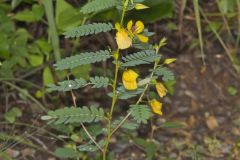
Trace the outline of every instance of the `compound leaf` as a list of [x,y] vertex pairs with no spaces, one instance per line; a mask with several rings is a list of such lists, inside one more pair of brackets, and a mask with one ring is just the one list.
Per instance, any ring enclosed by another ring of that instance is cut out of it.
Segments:
[[81,107],[67,107],[55,110],[56,111],[50,111],[49,110],[48,115],[44,116],[41,117],[42,120],[50,120],[49,123],[52,124],[56,125],[61,124],[80,123],[86,123],[97,122],[104,118],[104,112],[102,108],[97,108],[93,106],[89,107],[83,106],[85,107],[79,108]]
[[72,80],[61,81],[63,82],[58,82],[58,84],[57,85],[53,84],[48,85],[48,89],[47,90],[51,92],[52,91],[62,91],[64,92],[73,90],[78,89],[86,85],[87,82],[82,78],[78,79]]
[[113,29],[113,25],[110,23],[95,23],[91,24],[88,24],[77,27],[71,30],[64,33],[66,39],[67,38],[74,38],[84,36],[96,34],[103,32],[107,32],[112,30]]
[[122,66],[126,67],[137,66],[135,65],[146,64],[150,64],[150,63],[155,61],[157,59],[161,57],[159,54],[155,54],[157,53],[153,50],[144,50],[146,51],[142,51],[128,55],[122,58],[123,62]]
[[101,77],[103,76],[99,77],[97,76],[95,77],[90,77],[89,79],[91,83],[92,84],[93,84],[92,88],[96,88],[107,87],[109,84],[109,79],[106,77]]
[[80,11],[85,14],[94,13],[108,9],[109,9],[116,6],[118,3],[118,1],[116,0],[94,0],[90,2],[89,2],[85,5],[82,7]]
[[137,121],[137,123],[142,123],[146,124],[148,119],[149,119],[151,115],[151,111],[150,108],[146,105],[131,105],[129,110],[131,113],[131,117],[132,115],[133,119]]
[[80,53],[80,54],[69,57],[66,58],[59,61],[55,64],[53,65],[57,68],[55,69],[57,70],[71,69],[78,66],[83,65],[94,63],[102,61],[106,61],[107,59],[111,57],[110,52],[111,51],[105,50],[99,50],[101,51],[92,52]]
[[172,71],[166,67],[158,67],[154,72],[154,74],[158,76],[162,76],[163,81],[167,82],[170,81],[174,80],[174,75]]

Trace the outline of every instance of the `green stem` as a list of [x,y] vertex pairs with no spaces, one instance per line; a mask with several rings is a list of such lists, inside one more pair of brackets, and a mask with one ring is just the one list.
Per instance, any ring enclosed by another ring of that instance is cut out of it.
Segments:
[[122,25],[125,15],[126,11],[129,1],[130,0],[126,0],[124,3],[123,10],[121,18],[121,20],[120,24]]
[[[115,61],[116,62],[115,67],[115,71],[113,85],[113,94],[111,107],[108,117],[108,121],[107,134],[107,138],[106,143],[103,150],[103,160],[106,160],[107,153],[109,142],[110,144],[111,134],[111,126],[112,116],[117,99],[116,89],[117,85],[117,83],[118,73],[120,65],[118,60],[119,56],[119,48],[118,48],[114,55]],[[125,15],[126,11],[129,1],[130,0],[125,0],[122,13],[120,25],[121,24],[122,26],[123,22]]]
[[119,53],[119,48],[116,52],[114,57],[115,57],[116,64],[115,65],[115,74],[113,84],[113,94],[111,107],[108,117],[108,121],[107,136],[107,141],[103,151],[103,160],[106,160],[106,155],[109,143],[110,143],[111,135],[111,123],[113,111],[117,100],[117,96],[116,92],[117,82],[119,67],[119,63],[118,59]]
[[59,44],[59,39],[55,23],[53,11],[53,7],[52,0],[44,0],[43,2],[45,9],[48,22],[49,28],[49,33],[51,40],[54,52],[55,60],[57,61],[61,59],[60,49]]

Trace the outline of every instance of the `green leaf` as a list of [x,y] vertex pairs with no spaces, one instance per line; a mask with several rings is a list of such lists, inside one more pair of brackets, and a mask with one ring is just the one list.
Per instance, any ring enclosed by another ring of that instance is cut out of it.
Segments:
[[60,0],[56,1],[56,15],[55,17],[57,28],[62,31],[65,31],[72,28],[77,26],[82,23],[82,21],[83,15],[76,9],[64,0]]
[[[136,41],[133,41],[133,45],[131,45],[135,48],[143,50],[154,50],[155,49],[153,45],[148,43],[143,43],[138,40],[134,40]],[[145,33],[144,35],[146,35]]]
[[12,0],[11,5],[12,10],[13,10],[24,0]]
[[51,44],[47,42],[47,41],[43,39],[40,39],[36,41],[35,42],[41,51],[47,56],[49,56],[49,54],[52,50],[53,49]]
[[14,31],[15,29],[14,24],[11,18],[2,10],[0,10],[0,20],[1,18],[0,25],[0,30],[1,34],[5,33],[7,35],[6,33],[10,33]]
[[93,24],[88,24],[80,26],[76,28],[70,30],[64,33],[66,39],[67,38],[74,38],[84,36],[96,34],[103,32],[107,32],[112,30],[113,28],[112,24],[110,23],[91,23]]
[[145,50],[147,51],[143,51],[131,54],[126,56],[122,58],[123,62],[121,65],[121,66],[125,67],[129,67],[138,65],[143,64],[149,64],[155,61],[161,57],[159,54],[155,54],[157,53],[153,50]]
[[[117,93],[118,99],[126,100],[127,99],[135,97],[141,94],[143,90],[142,88],[138,88],[138,89],[132,91],[128,90],[127,90],[122,86],[123,87],[118,87],[117,89]],[[107,94],[111,97],[112,97],[112,93]]]
[[[0,42],[0,54],[1,52],[0,57],[5,59],[9,58],[10,54],[9,55],[9,50],[8,50],[10,46],[10,40],[8,39],[8,35],[5,33],[0,32],[1,36],[0,37],[1,44]],[[1,27],[2,27],[1,23],[0,26]]]
[[22,111],[18,108],[15,107],[13,108],[9,111],[4,114],[4,117],[8,122],[13,123],[15,122],[16,118],[23,116],[22,115]]
[[116,0],[94,0],[90,2],[89,2],[85,5],[82,7],[80,11],[85,14],[94,13],[108,9],[109,9],[116,6],[118,3],[118,1]]
[[219,1],[218,5],[221,12],[226,15],[231,12],[233,12],[234,8],[235,0],[219,0]]
[[179,122],[166,122],[162,124],[158,127],[163,128],[182,128],[183,126],[183,124]]
[[172,95],[173,95],[175,90],[174,89],[175,83],[176,85],[176,80],[170,80],[172,81],[168,81],[164,83],[164,85],[167,89],[169,94]]
[[43,56],[41,55],[29,55],[29,61],[32,66],[35,67],[39,66],[43,64]]
[[[127,99],[135,97],[141,94],[143,90],[142,88],[139,88],[135,90],[131,91],[132,90],[127,90],[122,86],[117,88],[117,93],[118,99],[126,100]],[[111,92],[107,94],[109,95],[108,96],[112,97],[112,92]]]
[[44,14],[44,10],[42,5],[39,5],[35,4],[32,6],[32,10],[26,9],[17,13],[14,17],[15,19],[19,21],[30,22],[36,22],[42,19],[42,18]]
[[133,119],[137,121],[137,123],[142,123],[146,124],[148,119],[151,117],[151,111],[149,106],[145,105],[130,105],[129,113],[130,111],[131,113],[131,117],[132,115]]
[[174,76],[173,72],[166,67],[163,67],[161,66],[157,68],[154,72],[154,74],[158,76],[162,76],[162,78],[164,82],[173,81],[174,80]]
[[119,21],[119,13],[117,9],[115,8],[114,8],[100,12],[92,17],[91,19],[94,21],[108,22],[110,21],[115,22]]
[[104,112],[102,108],[99,108],[92,106],[89,108],[85,106],[81,107],[83,108],[77,107],[67,107],[53,111],[49,111],[48,114],[49,115],[43,116],[40,118],[43,120],[51,120],[49,121],[50,125],[52,123],[55,125],[61,124],[80,123],[86,123],[97,122],[103,119],[104,117]]
[[75,78],[82,78],[87,80],[88,78],[89,80],[90,69],[91,71],[91,65],[89,64],[85,65],[84,65],[73,68],[71,71]]
[[46,87],[47,86],[50,84],[54,83],[54,81],[51,71],[49,67],[45,67],[43,73],[43,83]]
[[56,68],[56,70],[72,69],[72,68],[83,65],[94,63],[102,61],[105,61],[112,56],[111,55],[110,51],[106,50],[99,50],[101,51],[92,52],[88,52],[79,54],[74,56],[68,57],[59,61],[55,64],[54,65]]
[[140,138],[134,138],[133,140],[135,143],[143,148],[144,148],[144,149],[147,154],[147,160],[152,160],[154,157],[154,155],[156,151],[156,147],[154,143],[153,142],[149,142],[144,139]]
[[95,77],[90,77],[89,79],[91,83],[92,84],[93,84],[92,88],[96,88],[107,87],[109,85],[109,81],[108,77],[101,77],[103,76],[99,77],[97,76]]
[[76,151],[74,149],[70,148],[57,148],[54,153],[57,157],[62,158],[76,158],[78,155]]
[[70,80],[68,80],[60,82],[59,81],[57,85],[53,84],[49,84],[48,87],[48,89],[47,89],[49,92],[54,91],[62,91],[64,92],[78,89],[86,85],[87,82],[82,78],[78,78],[80,79]]

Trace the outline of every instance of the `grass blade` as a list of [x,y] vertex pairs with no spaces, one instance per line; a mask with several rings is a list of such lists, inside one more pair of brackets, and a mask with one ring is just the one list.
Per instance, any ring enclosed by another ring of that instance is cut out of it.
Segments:
[[56,25],[54,19],[53,11],[53,7],[52,0],[44,0],[43,3],[44,5],[47,18],[49,27],[49,33],[51,40],[54,52],[55,60],[57,61],[61,59],[60,49],[59,44],[59,39],[58,34],[56,29]]
[[194,11],[195,15],[196,22],[198,33],[199,40],[201,52],[203,65],[205,66],[205,62],[204,58],[206,57],[204,57],[205,53],[204,55],[203,43],[202,30],[201,26],[201,22],[199,8],[199,4],[198,0],[193,0]]

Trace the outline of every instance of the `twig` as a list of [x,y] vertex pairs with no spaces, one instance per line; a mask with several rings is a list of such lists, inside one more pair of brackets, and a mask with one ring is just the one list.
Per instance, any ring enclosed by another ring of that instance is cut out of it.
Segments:
[[[102,153],[103,151],[103,150],[100,145],[96,142],[87,129],[83,123],[80,123],[80,124],[84,130],[85,132],[91,140],[99,149],[99,151],[100,149]],[[71,94],[74,106],[75,107],[77,107],[76,100],[76,98],[72,90],[71,89]],[[69,81],[69,76],[67,76],[67,77]]]

